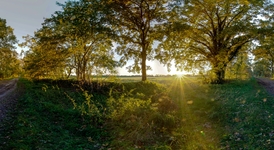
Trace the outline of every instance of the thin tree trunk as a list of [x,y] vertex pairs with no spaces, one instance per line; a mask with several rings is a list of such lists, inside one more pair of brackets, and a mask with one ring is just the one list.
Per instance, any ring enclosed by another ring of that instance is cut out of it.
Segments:
[[143,45],[142,48],[142,53],[141,51],[142,58],[142,62],[141,66],[142,72],[142,81],[146,81],[147,80],[146,67],[146,52],[145,45]]
[[69,79],[70,76],[72,71],[72,68],[69,68],[66,78]]
[[77,64],[76,67],[76,72],[77,80],[80,80],[81,76],[80,78],[80,62],[78,61],[80,61],[77,57],[76,55],[75,57],[75,63]]
[[84,58],[83,62],[82,71],[82,80],[85,81],[86,79],[86,60]]

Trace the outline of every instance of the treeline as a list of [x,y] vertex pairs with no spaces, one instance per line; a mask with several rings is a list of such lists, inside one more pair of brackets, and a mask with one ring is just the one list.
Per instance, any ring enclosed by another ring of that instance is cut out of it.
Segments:
[[1,19],[0,17],[0,79],[9,77],[14,75],[18,75],[20,72],[20,61],[17,56],[18,55],[16,51],[15,50],[15,46],[14,46],[17,42],[15,35],[13,33],[13,29],[9,26],[7,26],[6,21],[5,19]]
[[[54,12],[51,17],[44,20],[42,28],[36,31],[33,36],[24,36],[25,41],[19,45],[28,49],[24,54],[24,66],[25,74],[33,78],[55,77],[60,78],[68,78],[72,75],[76,75],[78,80],[91,80],[90,77],[95,74],[117,74],[116,68],[124,66],[129,60],[133,60],[133,65],[127,66],[128,72],[141,73],[143,81],[147,79],[147,70],[152,69],[146,62],[157,60],[169,68],[173,62],[178,69],[193,72],[198,72],[203,75],[210,75],[211,82],[222,83],[225,77],[235,77],[240,78],[254,74],[272,76],[274,72],[273,66],[274,56],[272,51],[273,23],[273,3],[268,0],[255,1],[249,0],[187,0],[102,0],[98,1],[92,0],[80,0],[78,1],[68,1],[63,4],[56,3],[61,7],[60,11]],[[250,60],[253,56],[255,60]]]

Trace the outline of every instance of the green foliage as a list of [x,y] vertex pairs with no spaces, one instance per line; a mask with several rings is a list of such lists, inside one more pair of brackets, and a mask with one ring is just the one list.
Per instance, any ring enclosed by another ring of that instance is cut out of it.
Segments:
[[99,140],[100,136],[93,134],[99,132],[101,136],[105,132],[101,129],[88,126],[83,121],[80,113],[74,110],[72,105],[64,94],[62,89],[55,85],[44,83],[32,82],[25,80],[19,80],[24,83],[25,90],[25,94],[19,101],[15,112],[12,113],[13,118],[5,123],[6,128],[5,135],[1,131],[1,143],[0,149],[76,149],[94,149],[93,144],[92,147],[88,139],[89,138]]
[[264,14],[266,18],[269,18],[269,20],[262,21],[262,25],[265,26],[265,32],[262,37],[261,35],[258,39],[259,45],[251,51],[255,57],[254,60],[255,61],[254,70],[254,74],[257,76],[264,76],[273,77],[274,71],[274,60],[273,41],[273,17],[274,17],[272,12],[273,12],[274,5],[272,4],[273,5],[269,5],[267,11],[270,14]]
[[96,1],[85,1],[69,1],[64,4],[58,4],[62,10],[60,11],[56,11],[51,17],[44,20],[43,27],[37,31],[33,37],[25,37],[26,41],[21,44],[21,46],[25,46],[29,48],[24,59],[25,63],[25,68],[29,76],[36,78],[42,77],[61,78],[67,78],[74,73],[78,80],[90,81],[93,74],[116,73],[115,67],[119,66],[119,63],[114,60],[114,56],[111,51],[112,45],[112,41],[107,33],[109,29],[105,26],[107,26],[102,20],[102,16],[101,7],[99,7]]
[[[178,108],[174,102],[162,91],[156,88],[158,87],[156,83],[148,82],[141,82],[139,83],[134,83],[126,84],[124,89],[128,89],[132,85],[144,85],[142,86],[137,86],[137,89],[133,89],[128,92],[122,92],[118,98],[110,97],[107,104],[110,111],[109,117],[110,119],[106,125],[110,127],[110,131],[112,138],[111,147],[118,148],[128,149],[129,148],[151,148],[155,149],[163,147],[161,148],[171,149],[172,142],[174,142],[173,133],[177,128],[180,124],[180,119],[179,115],[174,112],[178,112]],[[144,90],[153,89],[153,91],[149,91],[144,93],[138,93],[142,90],[137,90],[140,89]],[[147,98],[151,96],[155,98],[153,102],[151,98],[149,98]],[[113,91],[111,89],[111,96]],[[156,100],[155,95],[157,98]]]
[[128,148],[171,148],[175,145],[169,144],[174,141],[173,137],[173,133],[180,124],[181,120],[176,112],[178,112],[178,108],[174,102],[168,96],[164,87],[156,83],[151,82],[119,83],[110,83],[100,84],[92,83],[84,84],[80,82],[61,80],[34,80],[32,81],[24,80],[19,81],[24,84],[25,90],[24,96],[20,99],[17,107],[17,111],[12,114],[14,122],[5,122],[6,128],[4,134],[1,134],[1,139],[5,144],[1,145],[0,148],[9,149],[39,148],[46,149],[57,149],[62,147],[62,149],[73,149],[77,148],[81,149]]
[[45,28],[38,31],[41,32],[45,32],[46,36],[48,36],[47,39],[44,35],[43,39],[40,34],[36,34],[35,38],[30,36],[29,35],[24,37],[25,41],[26,42],[20,43],[21,47],[27,47],[30,49],[29,50],[25,52],[24,63],[25,76],[27,76],[33,78],[42,78],[44,77],[61,78],[63,74],[58,72],[59,71],[63,71],[65,64],[64,60],[65,61],[68,54],[67,51],[65,51],[63,47],[59,46],[59,48],[55,48],[63,41],[59,39],[54,39],[55,44],[54,42],[53,44],[50,37],[53,33],[52,29]]
[[[91,0],[79,0],[77,1],[68,1],[63,4],[57,3],[62,9],[56,12],[51,17],[44,20],[43,27],[36,32],[34,37],[27,39],[21,44],[30,48],[25,57],[25,68],[30,76],[37,77],[44,77],[67,78],[72,74],[76,74],[77,79],[91,81],[92,74],[113,74],[117,73],[115,68],[126,64],[129,60],[133,60],[127,68],[130,72],[142,73],[142,81],[147,80],[147,70],[152,69],[146,62],[156,60],[167,65],[168,69],[174,62],[177,69],[195,72],[202,71],[211,71],[213,75],[212,78],[214,83],[223,83],[228,66],[234,63],[235,59],[242,50],[246,51],[251,49],[253,45],[247,43],[259,43],[264,53],[263,57],[267,58],[271,63],[271,47],[273,24],[273,3],[267,0],[257,1],[253,1],[241,0],[237,1],[229,0],[222,1],[216,0],[187,0],[183,1],[179,0],[174,1],[160,0],[125,1],[117,0],[103,0],[99,1]],[[119,62],[115,61],[114,48],[116,53],[121,56]],[[270,62],[270,66],[273,73],[273,66]],[[256,58],[261,56],[257,54]]]
[[142,74],[142,81],[147,80],[147,76],[146,71],[151,68],[146,63],[147,60],[154,60],[154,55],[155,49],[153,48],[153,44],[163,38],[164,34],[162,34],[161,29],[164,28],[163,24],[167,22],[165,13],[170,10],[165,6],[169,2],[166,0],[146,0],[138,1],[134,0],[132,1],[110,0],[106,0],[107,4],[106,6],[109,10],[110,13],[107,16],[110,21],[111,19],[111,25],[115,32],[117,37],[114,41],[118,43],[116,50],[116,52],[123,57],[119,60],[124,63],[131,59],[135,60],[132,65],[126,68],[131,72],[137,72]]
[[252,75],[251,65],[250,61],[248,57],[248,53],[246,52],[240,52],[236,58],[228,64],[226,71],[226,78],[231,79],[247,79],[251,77]]
[[159,79],[164,85],[153,82],[107,83],[82,83],[77,81],[59,80],[35,80],[31,81],[20,79],[19,85],[24,85],[25,91],[10,119],[2,124],[0,133],[1,149],[111,149],[184,149],[188,150],[211,149],[273,149],[273,118],[273,98],[259,85],[255,79],[247,80],[234,80],[222,85],[214,85],[202,84],[194,77],[182,77],[178,78]]
[[272,76],[271,63],[270,61],[264,58],[260,58],[262,59],[256,61],[254,64],[254,69],[253,71],[255,76],[260,77],[270,77]]
[[205,68],[211,68],[212,72],[215,74],[214,79],[216,83],[222,83],[225,77],[225,71],[228,64],[230,62],[236,57],[241,49],[248,43],[259,37],[258,24],[255,19],[261,12],[266,1],[248,1],[242,0],[238,1],[228,0],[223,1],[215,0],[209,0],[199,1],[193,0],[187,4],[176,7],[174,11],[176,20],[171,20],[173,28],[170,34],[166,39],[166,41],[160,44],[160,48],[165,48],[167,55],[171,55],[174,60],[177,67],[183,69],[190,71],[195,68],[201,70]]
[[17,57],[18,54],[17,53],[15,50],[15,46],[14,46],[17,42],[15,35],[13,33],[13,29],[9,26],[6,25],[6,20],[1,18],[0,19],[0,79],[3,78],[7,78],[14,75],[19,75],[20,73],[20,61]]
[[132,82],[124,83],[123,84],[126,91],[134,90],[130,93],[132,93],[134,97],[142,98],[146,99],[150,99],[149,98],[154,102],[161,96],[165,93],[166,88],[162,85],[155,82],[147,81],[143,82],[142,80],[141,82],[137,82],[133,83]]

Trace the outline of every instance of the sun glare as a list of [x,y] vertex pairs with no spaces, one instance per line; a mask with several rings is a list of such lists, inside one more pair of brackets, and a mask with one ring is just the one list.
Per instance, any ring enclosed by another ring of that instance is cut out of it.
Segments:
[[185,75],[181,74],[176,74],[177,79],[178,78],[181,78]]

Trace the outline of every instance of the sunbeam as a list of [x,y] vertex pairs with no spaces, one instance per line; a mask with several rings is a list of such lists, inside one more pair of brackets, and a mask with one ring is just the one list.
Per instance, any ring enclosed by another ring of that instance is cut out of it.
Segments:
[[203,96],[205,92],[208,87],[205,85],[201,85],[196,77],[189,77],[182,74],[177,74],[170,86],[171,94],[173,96],[173,100],[177,102],[181,110],[182,121],[183,127],[184,132],[188,134],[186,145],[186,149],[193,149],[199,145],[199,149],[207,149],[209,144],[213,147],[217,147],[218,143],[219,143],[218,138],[218,133],[211,127],[213,123],[206,117],[206,113],[203,109],[203,105],[205,102]]

